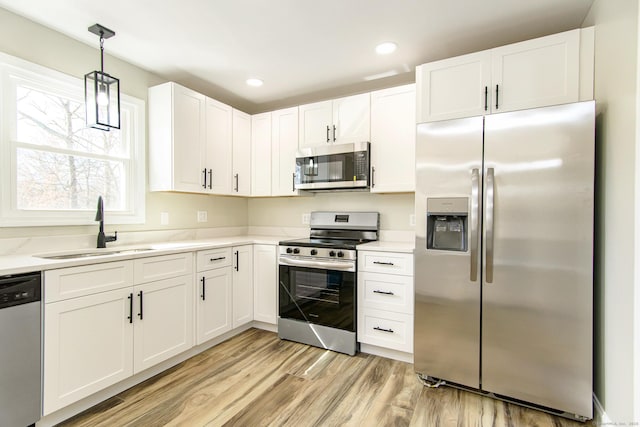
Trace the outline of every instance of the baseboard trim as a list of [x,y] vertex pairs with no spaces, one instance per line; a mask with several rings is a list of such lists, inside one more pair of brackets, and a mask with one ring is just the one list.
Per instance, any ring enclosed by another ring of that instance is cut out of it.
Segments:
[[606,413],[603,407],[594,391],[593,395],[594,415],[594,421],[596,421],[598,426],[599,425],[612,424],[612,420],[610,418]]

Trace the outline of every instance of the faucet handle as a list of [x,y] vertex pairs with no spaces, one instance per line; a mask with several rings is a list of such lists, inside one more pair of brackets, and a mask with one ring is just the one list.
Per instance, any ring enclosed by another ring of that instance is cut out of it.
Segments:
[[115,230],[114,235],[110,236],[109,235],[105,235],[105,243],[108,242],[112,242],[117,241],[117,230],[116,232]]

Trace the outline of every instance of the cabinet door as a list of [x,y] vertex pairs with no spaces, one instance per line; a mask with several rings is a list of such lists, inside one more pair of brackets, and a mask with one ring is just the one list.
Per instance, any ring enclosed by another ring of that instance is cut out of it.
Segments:
[[291,196],[298,195],[298,191],[294,189],[294,185],[296,170],[296,152],[298,148],[298,107],[294,107],[286,109],[279,110],[272,112],[272,196]]
[[238,110],[233,109],[233,137],[232,168],[233,172],[232,181],[232,194],[236,195],[249,196],[251,188],[251,116]]
[[252,166],[251,175],[252,184],[251,191],[252,196],[271,196],[271,170],[272,166],[271,155],[271,112],[251,116],[251,149],[252,147],[251,162]]
[[[579,75],[580,29],[496,48],[492,50],[492,93],[494,97],[491,107],[493,112],[501,112],[574,102],[579,101]],[[496,99],[496,86],[498,90]]]
[[173,189],[178,191],[203,192],[203,175],[206,137],[205,116],[205,97],[196,92],[173,83]]
[[254,295],[254,320],[273,324],[277,324],[277,307],[278,277],[277,257],[276,252],[277,246],[271,245],[254,245],[253,249],[254,263],[253,273]]
[[134,287],[134,374],[139,372],[191,348],[193,344],[193,274],[183,276],[145,284]]
[[417,123],[481,115],[490,111],[491,97],[492,92],[489,87],[491,83],[491,50],[479,52],[425,64],[416,67],[417,106]]
[[337,143],[350,143],[370,141],[370,93],[356,95],[333,100],[333,125],[332,142]]
[[130,322],[130,299],[132,287],[46,304],[44,310],[44,374],[43,379],[44,389],[43,414],[47,415],[59,409],[129,377],[133,374],[133,326]]
[[218,194],[231,194],[232,186],[232,107],[207,97],[206,104],[206,160],[205,165],[207,169],[207,191]]
[[394,88],[371,92],[371,192],[411,192],[415,190],[415,140],[416,134],[415,111],[415,85],[411,84]]
[[299,148],[327,145],[333,141],[333,125],[332,100],[308,104],[299,106]]
[[201,344],[226,332],[232,330],[232,271],[230,266],[220,268],[203,272],[198,275],[198,279],[196,286],[198,299],[197,308],[197,321],[196,326],[197,344]]
[[253,252],[252,245],[237,246],[233,248],[233,299],[233,308],[232,312],[233,318],[233,328],[243,325],[253,320]]

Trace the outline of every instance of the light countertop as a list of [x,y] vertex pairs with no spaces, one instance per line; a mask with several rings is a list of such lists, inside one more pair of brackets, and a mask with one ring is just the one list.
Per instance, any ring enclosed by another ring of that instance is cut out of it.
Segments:
[[[89,248],[73,250],[55,251],[49,251],[41,253],[0,256],[0,275],[17,274],[100,263],[164,255],[248,244],[264,244],[277,245],[280,241],[290,239],[286,236],[245,235],[195,240],[141,244],[126,246],[119,246],[115,245],[102,249]],[[409,242],[377,241],[359,245],[356,249],[370,251],[391,252],[412,253],[414,244]],[[105,252],[103,255],[80,258],[62,259],[52,259],[42,258],[38,255],[59,255],[80,252]],[[126,251],[137,248],[152,248],[149,250],[137,252]],[[114,253],[114,251],[125,251],[121,253]]]

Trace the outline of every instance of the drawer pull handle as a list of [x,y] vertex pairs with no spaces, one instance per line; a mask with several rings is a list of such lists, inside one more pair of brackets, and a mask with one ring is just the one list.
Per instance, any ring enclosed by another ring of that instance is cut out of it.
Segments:
[[381,294],[386,295],[396,295],[393,292],[389,291],[374,290],[373,293]]
[[390,266],[394,266],[394,263],[392,262],[386,262],[378,261],[374,261],[373,264],[384,265]]
[[210,262],[218,261],[221,260],[223,260],[227,257],[217,257],[215,258],[210,258]]
[[374,327],[373,329],[379,331],[390,333],[394,333],[395,332],[391,329],[387,329],[378,327]]

